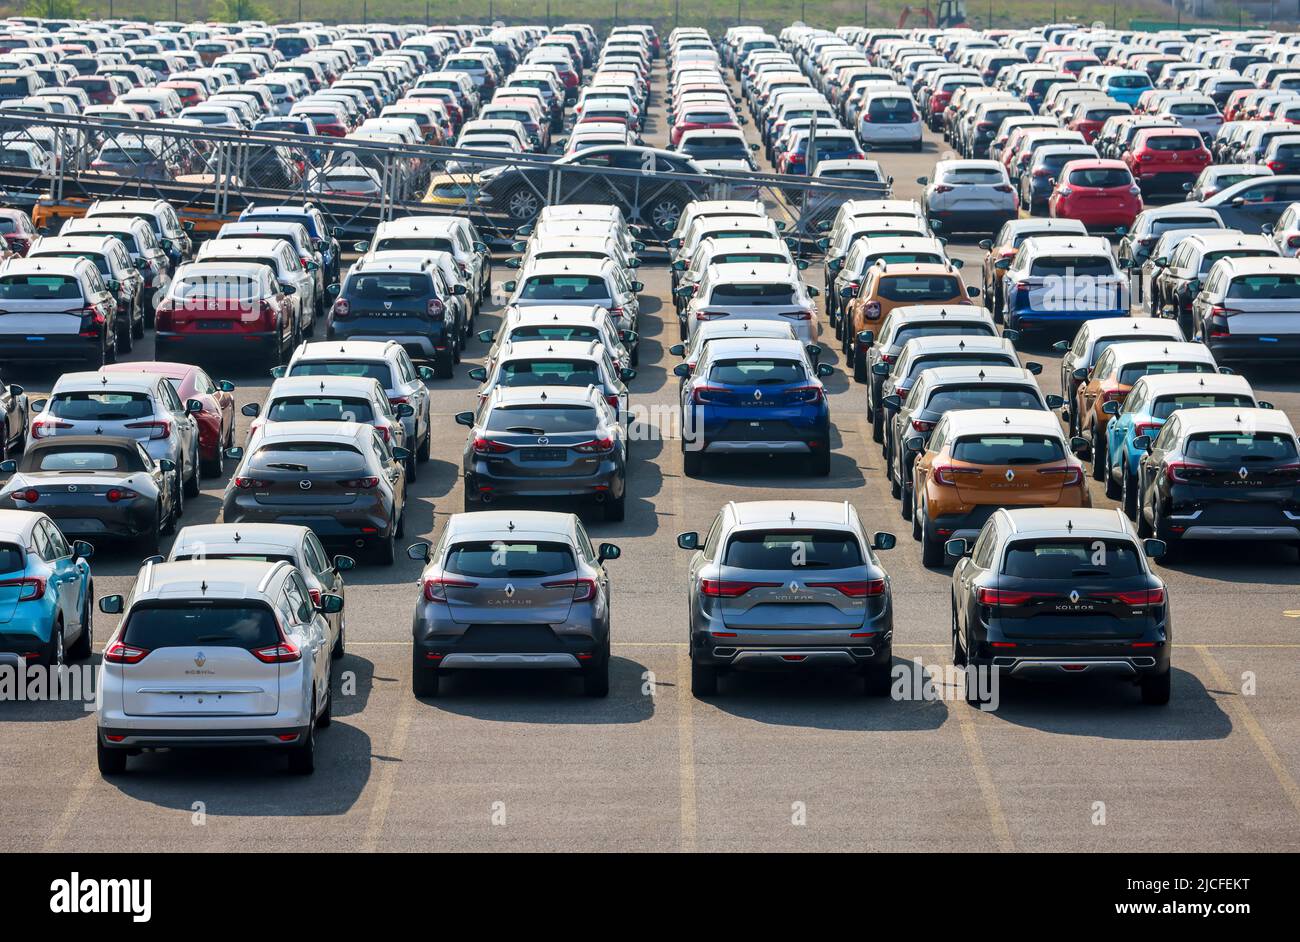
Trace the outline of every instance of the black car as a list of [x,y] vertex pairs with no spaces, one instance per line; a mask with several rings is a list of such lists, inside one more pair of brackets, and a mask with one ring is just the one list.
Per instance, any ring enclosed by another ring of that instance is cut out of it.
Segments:
[[174,532],[181,512],[175,498],[180,490],[173,481],[178,469],[171,459],[154,460],[136,439],[101,435],[66,435],[30,442],[20,459],[0,462],[0,470],[12,475],[0,491],[0,500],[6,506],[43,511],[55,521],[66,535],[78,537],[138,540],[146,554],[157,553],[161,534]]
[[431,361],[437,378],[450,378],[455,364],[460,361],[460,339],[464,329],[457,316],[461,306],[450,303],[451,296],[466,294],[464,284],[448,285],[436,260],[413,255],[380,252],[378,257],[363,258],[353,265],[342,284],[329,287],[338,294],[327,316],[327,336],[332,339],[390,340],[398,342],[413,358]]
[[463,471],[465,486],[464,509],[470,512],[513,498],[571,499],[598,503],[608,521],[624,520],[627,486],[627,440],[624,425],[596,386],[577,388],[496,388],[478,411],[457,413],[455,421],[472,429],[464,448]]
[[1137,525],[1140,536],[1156,536],[1176,551],[1184,541],[1273,541],[1300,546],[1300,459],[1295,432],[1283,411],[1261,408],[1211,407],[1176,410],[1161,428],[1158,437],[1140,436],[1134,440],[1134,447],[1147,450],[1137,470]]
[[1170,698],[1172,628],[1166,588],[1147,563],[1147,557],[1158,558],[1166,549],[1159,540],[1139,540],[1119,509],[1036,508],[995,511],[974,541],[949,540],[945,552],[959,559],[951,579],[951,630],[953,665],[968,669],[967,698],[977,700],[984,685],[968,681],[971,669],[1019,679],[1060,679],[1107,676],[1139,685],[1144,704],[1164,705]]
[[[659,239],[670,236],[686,203],[706,197],[707,185],[695,179],[673,179],[665,174],[704,176],[707,172],[683,154],[647,147],[614,145],[587,149],[547,163],[531,162],[527,166],[492,168],[482,173],[478,202],[491,211],[504,213],[515,226],[533,221],[547,204],[600,203],[621,206],[629,222],[647,224]],[[548,200],[549,184],[554,171],[559,171],[558,199]]]

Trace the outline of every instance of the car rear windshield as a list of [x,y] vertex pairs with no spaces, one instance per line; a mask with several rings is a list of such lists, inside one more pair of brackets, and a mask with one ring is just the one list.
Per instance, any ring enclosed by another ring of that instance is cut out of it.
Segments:
[[1006,183],[1003,173],[999,170],[991,168],[960,168],[946,173],[943,178],[943,183],[951,185],[998,185]]
[[[1171,230],[1190,229],[1222,228],[1222,224],[1217,216],[1208,218],[1198,217],[1161,217],[1152,221],[1150,225],[1150,232],[1152,236],[1157,236]],[[1239,253],[1234,253],[1235,258]]]
[[1168,112],[1175,115],[1190,116],[1206,116],[1218,113],[1214,104],[1210,102],[1187,102],[1172,104]]
[[231,560],[274,563],[279,562],[286,562],[297,565],[298,561],[293,555],[281,554],[213,551],[208,548],[198,553],[183,553],[172,556],[170,561],[211,560]]
[[999,433],[958,438],[951,449],[954,460],[975,464],[1000,465],[1034,464],[1062,460],[1065,456],[1064,446],[1059,437],[1047,435]]
[[1260,433],[1247,434],[1232,432],[1217,432],[1192,435],[1184,445],[1184,452],[1187,458],[1200,461],[1240,463],[1251,462],[1267,462],[1293,459],[1297,453],[1295,441],[1292,437],[1279,433]]
[[1166,419],[1174,412],[1180,409],[1212,407],[1252,407],[1256,404],[1250,396],[1221,394],[1181,394],[1157,398],[1150,409],[1150,414],[1157,419]]
[[1146,144],[1148,149],[1158,151],[1172,151],[1199,150],[1202,146],[1200,138],[1195,136],[1154,136],[1147,139]]
[[531,277],[524,282],[521,293],[522,297],[529,300],[600,300],[610,298],[610,293],[603,278],[599,276],[575,275],[540,275]]
[[953,324],[947,323],[917,324],[900,328],[891,341],[891,345],[902,346],[909,340],[917,337],[934,336],[992,336],[996,332],[991,324],[977,322]]
[[870,101],[868,112],[871,117],[891,117],[896,118],[904,117],[909,120],[914,110],[912,101],[908,98],[898,97],[891,98],[875,98]]
[[256,649],[274,645],[280,642],[280,633],[275,616],[269,607],[245,603],[227,604],[212,602],[138,606],[132,610],[122,631],[122,643],[150,651],[163,648],[199,646]]
[[601,385],[602,381],[598,364],[593,360],[581,358],[551,358],[547,359],[512,360],[502,365],[499,379],[502,385],[512,387],[544,386],[548,385],[575,386]]
[[880,174],[874,170],[864,169],[860,170],[854,169],[832,169],[818,174],[819,179],[850,179],[868,182],[882,182]]
[[117,421],[151,417],[155,410],[149,394],[140,392],[116,392],[98,391],[94,392],[75,392],[59,393],[53,396],[48,405],[47,409],[51,415],[59,418],[77,420]]
[[525,406],[503,406],[493,409],[488,416],[486,428],[491,431],[525,434],[559,434],[590,431],[598,427],[599,422],[595,410],[589,406],[577,405],[529,405]]
[[941,263],[943,260],[938,253],[928,252],[895,252],[864,256],[862,266],[864,270],[869,267],[877,261],[883,261],[887,264],[906,264],[910,263],[925,264],[932,264]]
[[489,541],[476,541],[457,543],[449,549],[442,568],[449,573],[470,577],[489,578],[536,578],[561,575],[574,572],[575,564],[572,548],[564,542],[522,541],[496,539]]
[[366,469],[366,461],[360,452],[352,445],[330,442],[276,442],[261,446],[249,462],[251,469],[300,473],[352,473]]
[[1115,88],[1129,89],[1146,88],[1152,84],[1148,76],[1142,75],[1119,75],[1110,77],[1108,84],[1109,86]]
[[1114,272],[1113,264],[1108,257],[1096,256],[1069,256],[1067,257],[1042,257],[1032,260],[1030,271],[1030,276],[1056,276],[1065,278],[1083,276],[1111,276]]
[[1124,187],[1132,185],[1132,177],[1127,169],[1115,168],[1095,168],[1091,169],[1079,169],[1071,172],[1069,182],[1073,186],[1089,188],[1111,188]]
[[1120,368],[1118,376],[1118,383],[1132,386],[1140,378],[1145,375],[1151,375],[1185,373],[1216,373],[1216,368],[1213,364],[1203,363],[1160,361],[1162,362],[1141,362],[1128,364]]
[[11,275],[0,279],[0,300],[9,301],[32,300],[36,301],[59,300],[79,301],[83,298],[81,286],[77,278],[57,275]]
[[1279,274],[1240,275],[1232,279],[1227,290],[1227,297],[1233,299],[1267,301],[1289,299],[1300,299],[1300,275]]
[[126,472],[143,470],[143,464],[132,451],[124,449],[112,449],[96,450],[74,447],[50,447],[37,452],[38,460],[35,468],[23,468],[28,471],[81,472],[112,471]]
[[1142,573],[1138,547],[1130,541],[1093,538],[1021,540],[1009,545],[1006,551],[1002,570],[1003,574],[1025,579],[1064,580],[1086,576],[1133,577]]
[[273,421],[339,421],[369,423],[376,418],[371,403],[365,398],[333,396],[293,396],[276,399],[267,411],[267,418]]
[[863,565],[863,554],[857,538],[851,533],[832,530],[807,530],[799,531],[783,530],[767,532],[743,532],[733,535],[727,545],[723,561],[724,565],[741,569],[772,570],[833,569],[854,567]]
[[752,357],[716,361],[710,368],[709,379],[721,383],[735,385],[774,385],[789,384],[803,381],[807,375],[803,366],[799,361],[766,357]]
[[792,285],[785,283],[733,283],[716,285],[713,289],[708,304],[715,305],[768,306],[792,305],[795,300],[795,290]]
[[692,157],[703,159],[745,159],[749,152],[744,140],[738,137],[719,137],[715,138],[693,138],[686,141],[680,150]]
[[393,251],[400,250],[453,252],[452,240],[448,238],[421,236],[423,237],[389,237],[379,240],[375,246],[375,251]]
[[923,370],[949,366],[1010,366],[1018,365],[1007,355],[987,353],[938,353],[918,357],[909,366],[909,376],[916,376]]
[[408,273],[386,272],[384,273],[354,275],[348,279],[344,294],[350,298],[362,300],[395,300],[420,299],[428,296],[432,290],[431,280],[426,273]]
[[332,376],[373,378],[387,388],[390,382],[390,368],[386,362],[332,361],[308,361],[296,364],[289,373],[293,376]]
[[952,299],[962,296],[959,280],[955,276],[935,275],[900,275],[881,278],[877,290],[878,294],[887,300],[914,303]]
[[1035,391],[1024,386],[987,386],[982,385],[959,388],[940,388],[931,395],[926,406],[927,410],[941,413],[953,410],[996,408],[1037,410],[1042,408],[1042,403]]

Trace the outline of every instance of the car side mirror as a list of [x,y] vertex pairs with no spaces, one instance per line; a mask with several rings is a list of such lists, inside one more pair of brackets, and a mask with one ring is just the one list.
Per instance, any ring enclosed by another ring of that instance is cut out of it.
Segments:
[[872,366],[871,371],[872,375],[881,377],[888,376],[890,372],[890,365],[883,363],[877,363]]
[[1161,256],[1153,259],[1153,264],[1157,267],[1163,268],[1168,266],[1169,261],[1167,256]]
[[924,176],[916,178],[916,184],[923,186],[927,186],[930,182],[928,177]]
[[843,269],[843,259],[837,258],[829,261],[826,266],[829,271],[833,273],[837,273]]
[[1067,341],[1058,341],[1052,345],[1052,349],[1055,351],[1063,354],[1068,352],[1070,348],[1070,343]]
[[1269,410],[1276,409],[1272,402],[1260,400],[1255,404],[1259,408]]
[[625,382],[629,382],[637,377],[637,370],[630,368],[624,368],[619,371],[620,380],[621,379]]
[[928,224],[930,229],[935,232],[941,231],[943,229],[943,225],[941,221],[937,220],[929,220]]
[[947,556],[957,558],[961,558],[969,555],[971,548],[969,542],[965,539],[957,538],[945,542],[944,549]]
[[75,540],[72,545],[72,552],[74,559],[80,559],[89,560],[94,557],[95,550],[94,546],[89,542],[81,540]]
[[692,531],[679,534],[676,539],[678,547],[682,549],[691,551],[699,549],[699,536],[698,532]]
[[121,595],[108,595],[110,596],[101,597],[98,603],[99,610],[103,613],[113,615],[122,613],[124,609],[124,597]]
[[368,241],[358,241],[353,243],[353,249],[359,253],[364,253],[368,251],[370,245]]
[[610,543],[600,543],[598,549],[598,561],[606,561],[619,559],[621,556],[621,549],[617,545]]
[[968,297],[973,298],[979,297],[981,293],[981,289],[973,285],[966,288],[966,293]]
[[985,251],[991,251],[993,247],[993,242],[989,239],[979,240],[978,246]]
[[901,409],[902,405],[902,398],[896,394],[884,397],[881,402],[882,407],[891,411],[897,411]]
[[1133,447],[1141,451],[1149,452],[1152,450],[1153,440],[1151,436],[1147,435],[1137,436],[1133,441]]
[[511,269],[517,270],[522,267],[522,257],[512,257],[507,259],[503,262],[504,266]]
[[431,544],[424,541],[408,545],[406,552],[409,559],[420,561],[429,561],[431,549]]
[[514,280],[510,280],[503,283],[502,290],[508,293],[513,293],[517,287],[517,282]]
[[165,473],[174,473],[177,469],[177,464],[173,459],[163,458],[158,460],[158,465],[161,471]]
[[282,365],[271,368],[269,372],[273,378],[283,378],[287,373],[287,368]]
[[695,287],[691,285],[683,285],[677,289],[674,293],[675,296],[683,300],[686,300],[694,296],[695,291]]
[[1041,363],[1031,361],[1024,364],[1024,368],[1032,375],[1037,376],[1042,373],[1043,367]]
[[680,358],[685,355],[685,345],[682,343],[675,343],[669,349],[669,353]]
[[436,375],[433,368],[428,366],[419,366],[417,369],[417,374],[420,380],[427,381],[435,379]]
[[335,572],[342,572],[354,569],[356,565],[356,560],[352,557],[344,555],[338,555],[333,558],[333,568]]
[[468,371],[468,377],[480,383],[486,382],[488,377],[486,368],[482,367],[474,367]]
[[919,452],[923,450],[925,446],[925,440],[920,436],[911,436],[904,440],[904,446],[909,450]]
[[244,454],[244,449],[240,446],[233,446],[225,449],[224,454],[227,458],[234,460],[239,460],[243,458]]
[[896,536],[892,533],[882,531],[878,531],[873,534],[872,543],[872,549],[879,551],[885,551],[893,549],[896,545],[897,541]]
[[1149,538],[1143,540],[1143,550],[1145,555],[1149,558],[1154,559],[1158,559],[1164,556],[1167,551],[1167,545],[1165,541]]
[[496,333],[490,329],[486,329],[478,332],[477,336],[480,342],[487,344],[491,344],[493,341]]
[[241,414],[247,417],[255,417],[259,415],[260,411],[260,406],[255,403],[249,403],[240,408]]
[[1089,440],[1081,436],[1073,436],[1070,440],[1070,446],[1071,452],[1077,455],[1087,454],[1090,450],[1091,444]]
[[838,293],[840,298],[844,300],[851,300],[854,296],[854,290],[849,286],[845,286],[840,288]]
[[196,415],[203,412],[203,403],[197,399],[188,399],[185,405],[185,413],[188,415]]
[[9,384],[8,389],[9,395],[14,398],[21,397],[25,392],[25,388],[18,384]]
[[1089,369],[1082,367],[1072,370],[1071,377],[1075,382],[1086,382],[1089,377]]
[[44,412],[48,402],[48,398],[39,398],[30,401],[29,405],[30,411],[34,414]]
[[395,413],[398,418],[404,418],[412,416],[415,414],[414,407],[407,403],[402,403],[398,405]]
[[461,412],[455,414],[454,418],[457,423],[464,426],[471,427],[474,425],[474,413],[469,411]]
[[1225,366],[1219,366],[1217,369],[1219,374],[1226,375],[1234,375],[1235,373],[1234,368]]
[[11,474],[17,471],[17,462],[12,459],[7,459],[0,462],[0,472]]
[[341,596],[331,593],[327,593],[321,595],[321,601],[317,608],[322,614],[336,614],[342,612],[344,607],[344,600]]
[[681,272],[687,270],[687,262],[683,259],[679,259],[672,262],[671,267],[672,271]]
[[831,364],[825,363],[819,363],[816,367],[816,375],[821,378],[829,377],[835,372],[834,368]]
[[1010,269],[1012,263],[1010,259],[999,259],[993,263],[995,270],[1006,271]]
[[1107,415],[1116,416],[1120,414],[1120,402],[1113,400],[1103,403],[1102,408],[1102,412]]
[[408,461],[412,453],[409,449],[402,447],[393,447],[392,452],[393,458],[398,461]]
[[220,392],[230,393],[235,391],[236,387],[234,383],[228,380],[222,380],[217,385]]

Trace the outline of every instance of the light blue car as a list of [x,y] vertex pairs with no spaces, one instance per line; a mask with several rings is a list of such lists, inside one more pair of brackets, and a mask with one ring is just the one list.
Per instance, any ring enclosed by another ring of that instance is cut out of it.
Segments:
[[1272,408],[1271,404],[1257,400],[1248,380],[1238,374],[1170,373],[1144,376],[1135,383],[1122,403],[1115,401],[1104,404],[1103,411],[1113,416],[1106,426],[1107,446],[1107,472],[1105,480],[1107,496],[1120,499],[1129,518],[1136,519],[1136,470],[1145,450],[1134,443],[1141,437],[1154,438],[1172,413],[1180,409],[1206,407],[1251,407]]
[[88,658],[91,652],[93,583],[89,562],[95,549],[88,543],[79,540],[70,544],[50,517],[38,511],[0,510],[0,665],[8,664],[21,671],[31,662],[48,667]]
[[1141,70],[1117,70],[1107,74],[1101,78],[1102,88],[1108,96],[1120,102],[1135,106],[1143,93],[1153,87],[1152,81],[1147,73]]

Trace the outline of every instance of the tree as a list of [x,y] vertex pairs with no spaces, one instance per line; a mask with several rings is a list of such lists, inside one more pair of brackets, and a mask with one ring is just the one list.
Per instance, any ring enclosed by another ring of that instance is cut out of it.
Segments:
[[268,21],[275,18],[268,7],[254,0],[216,0],[212,7],[212,15],[215,20],[229,22],[236,22],[248,20],[263,20]]
[[83,17],[79,0],[26,0],[24,7],[24,13],[28,16],[50,19],[75,19]]

